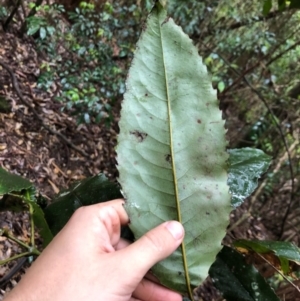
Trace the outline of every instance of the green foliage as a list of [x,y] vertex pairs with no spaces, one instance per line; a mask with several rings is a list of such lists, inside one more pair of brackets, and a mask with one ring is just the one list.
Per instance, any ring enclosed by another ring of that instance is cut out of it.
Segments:
[[[123,160],[120,160],[121,146],[118,147],[120,176],[124,191],[128,199],[128,204],[132,203],[132,193],[140,195],[133,201],[139,206],[137,214],[145,213],[142,225],[138,223],[138,218],[134,216],[136,208],[129,212],[132,225],[138,225],[137,228],[144,228],[144,232],[158,223],[153,224],[145,217],[154,211],[154,219],[176,219],[178,214],[187,229],[194,231],[200,231],[200,235],[187,233],[186,238],[194,243],[184,243],[188,255],[182,252],[187,261],[196,258],[196,265],[200,265],[200,270],[193,275],[186,270],[181,270],[182,260],[172,260],[172,267],[179,265],[167,272],[167,277],[160,280],[177,290],[188,292],[192,299],[192,294],[189,288],[184,288],[186,281],[183,276],[188,274],[192,281],[191,286],[195,287],[206,277],[208,269],[220,248],[220,242],[225,233],[229,213],[231,209],[225,170],[227,160],[224,124],[219,110],[215,93],[212,88],[204,66],[191,42],[171,20],[166,18],[165,12],[158,7],[152,14],[135,56],[128,83],[128,89],[123,107],[123,118],[120,124],[121,129],[120,140],[126,145],[123,149]],[[54,234],[59,231],[78,207],[96,202],[108,200],[120,196],[119,187],[108,182],[103,176],[99,175],[79,183],[68,191],[61,194],[56,201],[45,209],[46,220]],[[255,177],[245,178],[238,182],[243,187],[246,182],[256,180],[257,176],[265,170],[257,161],[267,161],[268,157],[251,159],[252,152],[248,149],[246,157],[255,173]],[[124,182],[124,176],[128,180],[133,171],[134,161],[130,165],[125,176],[123,172],[131,157],[135,160],[133,148],[138,155],[136,159],[141,161],[142,176],[138,182],[135,174],[130,187]],[[151,196],[147,191],[154,185],[158,185],[160,191],[166,192],[153,198],[157,200],[169,200],[167,215],[163,214],[163,206],[152,201],[154,208],[148,209],[148,199],[157,193],[156,189],[151,189]],[[67,92],[74,102],[81,98],[79,87],[75,87]],[[173,193],[173,199],[165,189],[167,185],[161,178],[164,174],[168,174],[167,178],[173,185],[170,189]],[[241,171],[245,166],[239,161],[236,150],[230,153],[232,162],[238,161]],[[90,27],[85,24],[79,29],[89,36]],[[167,267],[163,263],[154,268],[154,273],[159,275],[159,269]],[[202,215],[190,219],[191,205],[192,211]],[[44,63],[44,67],[47,72],[51,72],[51,64]],[[73,15],[75,20],[81,16],[79,8]],[[158,156],[150,157],[154,145],[155,150],[153,154],[160,150]],[[186,175],[176,177],[174,170],[178,173],[186,171]],[[205,196],[199,203],[195,193]],[[164,103],[153,103],[155,99],[164,99]],[[244,198],[253,190],[247,190],[240,199]],[[155,162],[156,170],[152,166],[149,170],[149,162]],[[235,185],[230,191],[240,190],[239,185]],[[136,238],[142,235],[133,227]],[[83,5],[80,9],[92,9],[93,7]],[[39,33],[41,39],[46,40],[48,30],[44,36]],[[160,175],[159,183],[154,181],[155,176]],[[150,183],[150,186],[138,185],[136,183]],[[160,36],[155,36],[154,32],[160,32]],[[190,93],[181,95],[186,89]],[[239,175],[233,167],[233,174]],[[195,179],[192,187],[190,179]],[[193,116],[188,121],[186,116]],[[221,192],[221,197],[214,192]],[[74,26],[82,22],[74,22]],[[127,149],[129,142],[133,144]],[[141,160],[146,156],[149,160]],[[232,180],[229,185],[237,182]],[[137,122],[143,117],[143,122]],[[174,212],[169,209],[174,206]],[[153,168],[154,174],[149,173]],[[156,45],[156,52],[152,47]],[[206,102],[199,102],[200,98]],[[178,277],[179,270],[182,277]],[[178,100],[187,100],[182,103]],[[182,60],[187,63],[182,65]],[[177,79],[176,74],[181,74]],[[146,101],[151,98],[151,103]],[[198,131],[194,130],[198,125]],[[214,237],[213,243],[210,237]],[[188,207],[184,208],[186,202]]]
[[70,189],[61,193],[53,199],[53,201],[44,211],[45,217],[53,235],[56,235],[63,227],[67,222],[73,213],[80,207],[103,202],[122,197],[118,185],[111,182],[102,174],[97,175],[86,179],[73,185]]
[[[289,9],[297,8],[298,9],[300,8],[300,4],[299,0],[288,0],[290,1],[284,0],[277,0],[278,9],[282,11],[282,10]],[[273,1],[271,0],[264,0],[263,9],[263,14],[266,15],[270,12],[273,6]]]
[[[286,9],[300,6],[298,0],[288,1],[250,0],[235,2],[230,0],[218,1],[169,0],[169,11],[175,19],[194,40],[211,74],[214,87],[218,89],[224,114],[228,116],[227,125],[232,136],[231,147],[251,146],[260,148],[272,156],[275,168],[265,176],[263,193],[257,198],[258,202],[269,202],[272,206],[283,187],[286,191],[280,200],[285,212],[288,200],[287,193],[294,194],[295,201],[299,195],[299,187],[291,188],[289,167],[293,166],[298,176],[300,171],[299,156],[300,152],[298,147],[291,151],[292,162],[285,156],[286,150],[278,133],[277,123],[280,125],[288,147],[297,139],[299,110],[297,101],[300,93],[289,93],[297,89],[299,69],[300,47],[293,46],[299,41],[299,11]],[[40,66],[39,87],[54,92],[66,108],[78,116],[80,122],[94,122],[104,118],[109,121],[111,108],[124,90],[125,70],[132,55],[134,43],[140,31],[143,12],[152,6],[152,1],[147,0],[140,6],[137,1],[107,3],[99,10],[91,4],[83,2],[73,13],[65,12],[63,6],[51,5],[43,5],[36,8],[38,13],[28,19],[28,33],[34,36],[38,47],[47,57]],[[246,265],[241,256],[232,250],[227,252],[223,249],[213,267],[218,269],[214,284],[228,300],[255,300],[257,294],[265,300],[278,300],[256,271]],[[228,185],[233,196],[232,200],[234,204],[243,202],[248,195],[256,188],[258,177],[266,170],[270,158],[258,150],[250,149],[229,150],[229,176]],[[59,196],[58,200],[44,211],[55,213],[55,208],[66,210],[67,214],[50,217],[51,229],[56,233],[68,219],[74,210],[84,202],[85,197],[77,200],[72,187],[68,194]],[[23,197],[34,198],[36,193],[31,188],[19,193],[17,198],[8,194],[0,200],[0,205],[3,209],[22,210],[29,208]],[[273,111],[268,110],[263,102],[248,84],[246,80],[259,92]],[[0,6],[0,19],[6,19],[10,10]],[[289,251],[290,246],[282,244],[283,251]],[[140,139],[145,139],[138,132],[132,132]],[[145,78],[147,88],[152,78]],[[131,172],[136,171],[136,166],[131,165]],[[66,14],[71,22],[64,22]],[[117,185],[114,193],[120,195]],[[101,184],[96,192],[101,194]],[[283,270],[287,267],[286,260],[283,264]],[[154,64],[146,64],[149,68],[153,68]],[[128,156],[136,152],[135,148]],[[219,278],[224,285],[219,285]],[[149,134],[143,143],[149,139]],[[261,245],[265,242],[255,242]],[[136,113],[135,106],[132,111]]]
[[[46,53],[49,61],[41,65],[41,72],[38,82],[38,87],[46,90],[50,90],[57,86],[61,87],[60,94],[55,98],[62,102],[65,108],[78,116],[78,121],[88,123],[104,120],[109,121],[111,117],[111,108],[116,100],[124,93],[125,88],[124,83],[125,71],[127,64],[122,58],[130,57],[132,52],[132,45],[139,31],[134,31],[141,14],[136,14],[136,6],[128,4],[121,7],[119,3],[113,4],[105,3],[100,13],[92,4],[84,2],[73,12],[66,13],[71,22],[68,26],[63,18],[64,8],[60,5],[44,5],[39,7],[38,13],[28,19],[28,35],[37,35],[36,41],[40,50]],[[118,39],[112,37],[117,32]]]
[[228,183],[232,197],[231,201],[233,206],[237,207],[241,205],[247,196],[249,196],[253,193],[256,188],[258,184],[258,180],[261,175],[266,172],[271,162],[271,158],[262,151],[258,149],[246,148],[240,149],[234,149],[228,150],[229,154],[229,166]]
[[169,0],[168,10],[173,17],[178,23],[182,25],[184,31],[189,35],[194,34],[199,34],[200,32],[199,24],[203,21],[205,14],[209,13],[213,7],[217,4],[217,1],[197,1],[187,0],[189,1],[183,0]]
[[272,0],[264,0],[263,9],[263,14],[266,15],[268,14],[272,7]]
[[275,256],[279,259],[282,271],[286,274],[290,273],[289,261],[294,262],[300,265],[300,249],[290,242],[274,241],[256,241],[242,240],[238,240],[234,242],[234,246],[240,250],[246,250],[253,251],[260,254],[271,254]]
[[[105,176],[101,174],[84,180],[75,184],[68,190],[55,197],[52,203],[44,209],[44,215],[36,202],[35,191],[30,182],[18,176],[9,173],[1,169],[0,181],[2,180],[1,190],[6,193],[13,191],[13,198],[8,198],[4,196],[0,203],[1,210],[26,210],[26,207],[22,206],[22,202],[25,196],[29,202],[32,209],[34,225],[40,232],[44,240],[44,245],[48,244],[53,235],[49,233],[48,225],[54,235],[56,235],[66,223],[73,213],[79,207],[107,201],[112,199],[121,197],[120,189],[117,185],[108,181]],[[125,226],[122,230],[122,237],[131,240],[133,239],[132,232]],[[256,151],[251,152],[247,151],[245,156],[252,162],[256,161],[257,157],[250,158]],[[234,190],[239,188],[235,185],[231,184],[236,181],[232,180],[229,185],[232,185],[230,189],[236,196],[238,192]],[[248,163],[240,162],[239,167],[241,170],[249,168]],[[229,178],[238,180],[239,175],[233,171],[233,174],[229,174]],[[248,178],[240,179],[240,184],[243,186],[248,182]],[[258,165],[255,163],[252,167],[254,172]],[[20,195],[16,194],[15,190],[19,190],[23,193]],[[233,152],[230,152],[231,162],[234,156]],[[262,172],[262,168],[258,168],[257,173]],[[224,270],[220,276],[225,277]],[[285,250],[283,244],[280,250]],[[240,150],[240,155],[244,150]],[[243,180],[246,182],[242,185]],[[244,194],[245,198],[248,195]],[[235,169],[228,169],[231,171]]]
[[9,15],[9,13],[6,7],[4,6],[0,6],[0,22],[5,21],[5,20]]
[[222,250],[218,255],[216,260],[211,267],[209,271],[209,274],[216,288],[221,291],[224,298],[228,301],[279,301],[278,297],[276,296],[274,292],[255,268],[251,265],[247,264],[243,256],[236,251],[228,247],[224,246]]
[[6,210],[15,211],[29,211],[32,223],[31,224],[32,229],[31,242],[32,246],[27,249],[34,248],[34,225],[40,230],[40,234],[43,240],[43,245],[45,246],[52,240],[53,236],[44,217],[44,213],[37,202],[36,191],[31,182],[25,179],[20,176],[12,174],[1,168],[0,169],[0,210],[2,211]]
[[31,182],[17,175],[12,174],[8,172],[2,168],[0,168],[0,196],[7,194],[14,191],[20,191],[29,189],[33,186]]

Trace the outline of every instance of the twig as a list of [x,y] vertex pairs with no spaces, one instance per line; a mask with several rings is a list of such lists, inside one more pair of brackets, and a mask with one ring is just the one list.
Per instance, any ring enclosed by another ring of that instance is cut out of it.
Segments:
[[[250,19],[240,21],[236,22],[233,23],[228,26],[220,26],[213,28],[209,28],[209,27],[201,34],[193,34],[191,38],[194,40],[204,36],[204,37],[213,36],[218,32],[227,30],[226,31],[238,29],[244,26],[248,26],[254,23],[261,22],[267,21],[266,20],[274,18],[279,15],[282,14],[282,11],[271,11],[265,16],[256,16]],[[218,22],[223,22],[223,21],[222,17]],[[201,39],[204,40],[204,38]]]
[[13,20],[14,16],[18,10],[19,7],[21,3],[21,0],[18,0],[13,9],[11,13],[3,25],[4,32],[5,31],[7,31],[9,25],[12,20]]
[[[244,75],[239,73],[236,69],[232,68],[229,62],[221,55],[218,52],[217,54],[224,62],[231,69],[241,78],[242,78],[248,86],[259,98],[264,104],[271,116],[275,125],[278,130],[284,145],[284,146],[289,163],[289,167],[291,180],[291,188],[290,199],[282,223],[279,237],[282,237],[285,223],[290,212],[293,201],[294,195],[294,189],[295,185],[294,176],[294,172],[292,164],[292,160],[290,152],[290,148],[295,146],[296,140],[294,144],[289,148],[283,132],[280,125],[275,117],[275,115],[266,100],[260,92],[252,86],[248,80]],[[256,197],[263,187],[262,184],[255,194]],[[248,217],[246,215],[241,217],[242,222]],[[288,48],[290,50],[296,46],[295,44]],[[236,223],[229,229],[233,229],[233,226],[237,226]],[[279,54],[275,57],[280,58]],[[250,210],[253,204],[253,202],[250,206]],[[300,43],[298,40],[297,44]]]
[[28,202],[29,208],[30,221],[31,227],[30,225],[31,229],[31,245],[34,249],[35,247],[35,235],[34,230],[35,230],[34,226],[34,222],[33,217],[34,211],[33,206],[29,203],[31,202]]
[[[251,216],[250,212],[245,212],[234,224],[227,229],[227,231],[228,233],[235,229],[238,226]],[[249,209],[248,211],[250,211]]]
[[34,6],[26,17],[26,15],[23,17],[25,17],[25,21],[22,26],[20,30],[22,35],[24,34],[27,29],[27,23],[26,19],[35,15],[37,11],[37,7],[41,6],[43,2],[43,0],[37,0]]
[[21,0],[21,6],[24,18],[26,18],[26,11],[24,3],[24,0]]
[[[254,69],[260,65],[261,61],[265,60],[279,48],[282,44],[286,42],[285,38],[281,43],[277,44],[274,48],[262,57],[260,61],[257,62],[253,65],[241,73],[236,71],[236,70],[229,65],[234,71],[237,75],[238,73],[238,78],[234,80],[232,84],[227,87],[222,91],[221,95],[225,95],[231,88],[237,84],[249,73]],[[270,61],[266,62],[265,66],[269,66],[271,64],[283,55],[297,46],[300,42],[300,41],[298,41],[288,48],[269,60]],[[294,32],[289,36],[293,36],[295,34],[295,30]],[[206,47],[206,48],[210,49],[207,47]],[[287,39],[289,38],[288,36]],[[214,52],[216,51],[211,51]]]
[[[1,229],[1,233],[0,231],[1,236],[6,237],[6,238],[11,240],[28,250],[29,257],[31,255],[40,255],[41,252],[37,249],[36,249],[34,244],[32,245],[31,246],[20,240],[15,237],[9,233],[9,231],[5,229]],[[10,261],[16,258],[14,257],[12,257],[8,259]],[[4,264],[3,261],[0,261],[0,265],[3,264]],[[26,255],[21,256],[22,257]],[[18,254],[17,256],[19,256]]]
[[16,273],[23,267],[27,260],[27,257],[22,257],[24,258],[20,258],[15,265],[10,269],[8,273],[7,273],[1,278],[0,283],[0,288],[5,286]]
[[285,50],[280,53],[273,58],[270,59],[266,64],[266,66],[268,66],[278,59],[285,54],[291,50],[295,48],[300,44],[300,40],[296,42]]
[[[30,249],[30,246],[29,246],[25,243],[22,241],[18,239],[12,235],[5,229],[4,229],[1,234],[1,236],[5,237],[15,242],[21,246],[28,250]],[[1,260],[0,263],[1,264],[3,264]]]
[[30,252],[25,252],[14,256],[7,259],[3,260],[0,261],[0,265],[3,265],[7,263],[16,259],[22,258],[25,257],[31,256],[33,255],[32,252],[28,251]]
[[257,255],[266,262],[278,273],[288,282],[300,293],[300,290],[298,286],[297,286],[291,281],[278,269],[273,265],[271,264],[272,263],[260,254],[256,252]]
[[[272,110],[268,103],[261,93],[261,92],[254,88],[252,85],[245,76],[242,76],[242,77],[244,81],[248,86],[259,98],[263,103],[267,109],[272,118],[275,125],[278,130],[283,143],[285,148],[289,163],[289,167],[291,180],[291,190],[289,203],[285,214],[281,228],[281,231],[279,237],[281,237],[283,233],[284,227],[285,222],[290,212],[294,196],[294,189],[295,185],[294,178],[294,173],[290,151],[288,145],[281,127],[276,118],[275,115]],[[230,63],[221,55],[217,53],[220,58],[239,76],[241,76],[239,72],[235,69],[231,67]]]
[[[30,241],[31,245],[28,245],[22,241],[11,235],[7,229],[0,229],[0,235],[15,242],[26,249],[28,251],[0,261],[0,265],[3,265],[14,260],[19,259],[16,264],[0,281],[0,287],[4,286],[5,284],[9,282],[12,277],[22,268],[26,261],[28,256],[36,256],[40,255],[40,251],[35,247],[35,240],[34,227],[35,229],[33,217],[34,210],[32,206],[29,201],[27,203],[29,207],[30,218],[31,230],[31,234]],[[8,194],[11,195],[22,198],[26,198],[28,201],[30,200],[30,196],[28,192],[26,196],[21,196],[13,194]]]
[[43,119],[37,112],[34,108],[23,96],[19,88],[18,82],[12,70],[7,64],[0,60],[0,64],[3,68],[7,70],[7,71],[10,75],[12,80],[12,84],[16,92],[16,93],[21,101],[23,103],[31,109],[33,113],[40,122],[43,127],[52,134],[57,136],[61,138],[68,145],[79,153],[85,157],[90,157],[87,153],[76,146],[65,136],[59,132],[56,131],[52,129],[44,123]]

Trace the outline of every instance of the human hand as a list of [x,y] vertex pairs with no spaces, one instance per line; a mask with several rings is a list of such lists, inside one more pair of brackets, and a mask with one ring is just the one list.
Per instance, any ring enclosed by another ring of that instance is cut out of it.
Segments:
[[[176,221],[165,222],[149,232],[132,244],[120,239],[120,227],[128,223],[128,217],[123,207],[124,201],[120,199],[108,202],[80,208],[75,212],[68,223],[36,260],[23,278],[7,297],[5,301],[80,301],[84,300],[95,301],[126,301],[130,300],[161,301],[170,300],[177,301],[182,300],[181,295],[143,277],[154,264],[170,255],[182,242],[184,234],[183,226]],[[153,278],[150,274],[148,278]]]

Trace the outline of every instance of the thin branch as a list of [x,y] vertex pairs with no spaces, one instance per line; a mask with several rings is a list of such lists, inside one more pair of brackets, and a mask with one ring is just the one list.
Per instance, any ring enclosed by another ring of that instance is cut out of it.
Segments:
[[266,262],[278,273],[288,282],[300,293],[300,290],[298,286],[297,286],[291,281],[278,269],[273,265],[272,264],[272,263],[260,254],[256,252],[257,255]]
[[7,31],[9,25],[12,20],[13,20],[14,16],[18,10],[19,7],[21,3],[21,0],[18,0],[13,9],[11,13],[3,25],[4,32],[5,31]]
[[[266,60],[272,54],[276,51],[277,51],[279,47],[283,45],[286,41],[286,39],[285,39],[280,43],[278,44],[258,61],[253,65],[241,73],[236,71],[234,68],[234,73],[238,74],[238,78],[233,81],[234,82],[222,91],[221,95],[225,95],[232,87],[239,83],[243,78],[245,76],[255,69],[257,67],[260,65],[261,61]],[[300,44],[300,41],[298,41],[295,43],[287,49],[281,52],[273,58],[266,62],[265,66],[268,66],[278,59],[283,55],[294,48],[298,45]],[[290,35],[294,35],[295,31]],[[287,39],[289,38],[288,36]]]
[[37,0],[34,6],[31,10],[27,16],[25,16],[25,21],[22,26],[20,30],[22,34],[23,35],[27,29],[27,24],[26,19],[30,17],[35,15],[37,11],[37,8],[42,5],[43,1],[44,0]]
[[224,62],[231,69],[240,77],[242,77],[243,80],[248,86],[258,97],[263,103],[267,109],[267,110],[271,116],[276,127],[277,128],[283,143],[288,158],[291,181],[291,190],[289,202],[287,208],[285,215],[283,219],[283,222],[281,227],[280,236],[281,237],[283,233],[284,227],[285,222],[290,212],[292,203],[293,203],[294,193],[295,184],[294,177],[294,172],[292,164],[292,160],[289,147],[281,127],[276,118],[275,115],[272,110],[268,103],[261,93],[261,92],[254,88],[252,85],[245,76],[241,75],[236,69],[232,68],[230,63],[220,54],[214,51]]
[[24,253],[23,253],[16,255],[12,257],[6,258],[8,259],[2,260],[0,261],[0,265],[2,265],[7,264],[7,263],[16,259],[17,259],[30,256],[33,255],[32,252],[26,252]]
[[20,258],[14,266],[1,278],[0,283],[0,288],[5,286],[16,273],[23,267],[27,260],[27,257],[22,257],[24,258]]
[[43,1],[44,0],[37,0],[34,6],[30,12],[29,13],[27,17],[27,18],[32,16],[36,14],[37,10],[38,7],[42,5]]
[[266,21],[266,20],[271,19],[283,13],[281,12],[283,11],[273,11],[268,13],[268,15],[264,16],[257,16],[250,19],[244,20],[230,24],[229,26],[221,26],[213,28],[208,28],[203,32],[199,34],[195,34],[190,37],[194,40],[201,38],[199,37],[204,37],[213,36],[218,32],[226,30],[226,31],[238,29],[242,27],[250,25],[254,23]]
[[87,153],[76,146],[65,136],[59,132],[56,131],[52,129],[47,125],[45,124],[43,119],[37,112],[33,106],[33,105],[28,102],[25,99],[21,93],[17,79],[14,74],[12,70],[7,64],[0,60],[0,64],[3,68],[7,70],[10,75],[12,80],[12,84],[18,96],[22,103],[29,107],[38,120],[40,121],[42,126],[48,131],[52,134],[59,137],[68,145],[79,153],[85,157],[90,157]]
[[26,18],[26,11],[24,3],[24,0],[21,0],[21,6],[24,18]]
[[34,211],[32,204],[29,202],[28,201],[29,209],[30,220],[31,228],[31,246],[35,248],[35,235],[34,231],[35,233],[34,221],[33,217]]
[[[11,240],[28,250],[29,252],[31,251],[31,247],[22,241],[18,239],[12,235],[11,235],[5,228],[3,232],[2,230],[1,236],[6,237],[6,238]],[[1,260],[0,262],[0,265],[3,264]]]
[[284,217],[283,220],[279,237],[281,237],[283,233],[284,229],[284,225],[288,216],[290,212],[293,201],[294,196],[295,184],[294,176],[294,172],[292,164],[292,160],[288,144],[285,137],[281,127],[276,118],[275,115],[272,110],[268,103],[261,93],[252,86],[248,80],[244,77],[245,82],[250,88],[259,98],[264,104],[271,116],[275,125],[278,130],[285,148],[287,155],[289,163],[289,167],[291,180],[291,188],[290,197],[286,212]]
[[300,45],[300,40],[296,42],[291,46],[277,55],[275,57],[270,59],[266,64],[266,66],[270,65],[271,64],[285,54],[291,50],[295,48],[299,45]]

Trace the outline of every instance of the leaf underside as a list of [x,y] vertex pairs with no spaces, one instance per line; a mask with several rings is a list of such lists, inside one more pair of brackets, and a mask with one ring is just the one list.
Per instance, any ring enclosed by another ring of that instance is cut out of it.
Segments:
[[231,209],[227,183],[226,162],[228,155],[225,150],[226,146],[224,125],[215,92],[212,87],[206,68],[191,41],[166,13],[158,2],[148,18],[145,28],[139,40],[127,81],[127,88],[122,106],[117,151],[118,168],[120,176],[119,181],[127,201],[126,208],[131,220],[130,227],[137,239],[150,229],[168,220],[178,220],[183,224],[186,232],[183,244],[167,259],[159,263],[153,268],[153,272],[163,284],[192,298],[192,289],[199,285],[207,276],[209,268],[221,248],[221,241],[224,236]]

